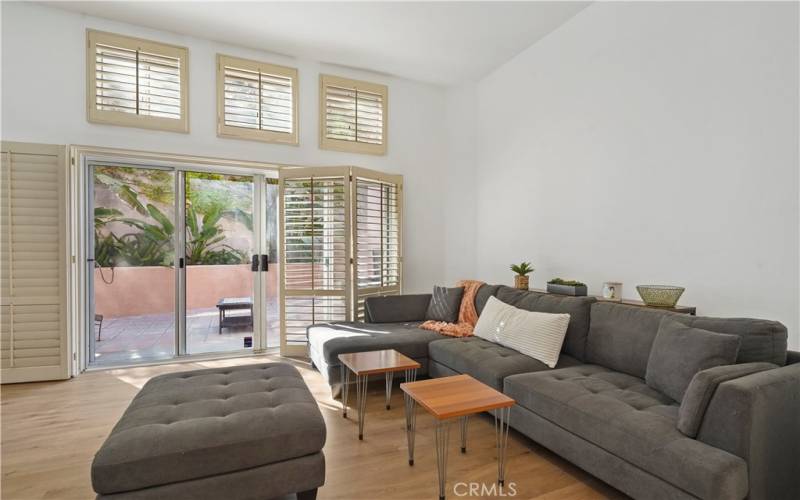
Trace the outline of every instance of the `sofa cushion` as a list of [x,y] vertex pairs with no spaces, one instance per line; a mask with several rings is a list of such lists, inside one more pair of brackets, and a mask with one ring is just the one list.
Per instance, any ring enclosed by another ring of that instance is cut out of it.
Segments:
[[459,311],[464,291],[464,287],[456,287],[450,288],[439,286],[434,286],[432,297],[429,303],[425,318],[427,320],[439,321],[449,323],[455,323],[458,319]]
[[95,457],[91,471],[94,491],[104,494],[133,490],[247,469],[317,453],[322,449],[326,436],[325,424],[316,402],[296,368],[284,363],[261,364],[173,373],[155,377],[147,382],[131,403]]
[[678,414],[677,427],[681,432],[690,437],[696,437],[708,406],[718,386],[723,382],[767,370],[778,368],[778,366],[770,363],[744,363],[731,365],[718,366],[703,370],[695,374],[683,396]]
[[475,306],[477,314],[480,315],[485,305],[489,298],[495,296],[502,285],[493,285],[483,284],[478,290],[476,294],[475,301]]
[[443,336],[435,332],[418,328],[419,323],[390,323],[374,324],[354,322],[342,322],[338,323],[325,323],[309,326],[307,330],[310,348],[321,354],[328,364],[332,366],[339,366],[338,355],[344,353],[390,349],[394,349],[411,358],[423,358],[428,356],[428,343],[434,340],[442,339]]
[[678,402],[682,401],[685,391],[695,374],[703,370],[717,366],[734,364],[740,344],[740,336],[718,333],[686,326],[665,316],[662,321],[652,347],[647,367],[645,380],[648,385]]
[[676,320],[692,327],[722,333],[735,334],[741,337],[741,345],[737,357],[737,363],[766,362],[773,363],[783,367],[786,363],[788,346],[788,332],[786,327],[780,322],[768,320],[748,318],[722,318],[680,315]]
[[370,297],[366,298],[364,303],[365,315],[365,321],[369,323],[402,323],[423,321],[431,299],[431,294],[407,294],[405,295],[392,295],[380,297]]
[[688,326],[720,333],[736,334],[743,338],[737,358],[737,363],[754,362],[770,362],[782,366],[786,362],[787,332],[785,326],[778,322],[755,319],[698,317],[654,309],[607,302],[600,302],[591,306],[591,324],[587,342],[586,361],[642,378],[645,376],[649,355],[662,318],[667,316]]
[[[544,363],[514,350],[494,343],[479,337],[465,337],[439,340],[429,343],[429,355],[430,359],[456,372],[470,375],[484,383],[498,390],[502,390],[504,378],[510,375],[550,369]],[[557,367],[577,365],[581,363],[568,355],[561,354]]]
[[747,466],[743,459],[685,436],[676,429],[678,405],[666,396],[647,386],[642,379],[595,365],[582,365],[543,372],[514,375],[505,379],[504,392],[528,410],[602,448],[614,455],[700,498],[745,498],[748,490]]
[[585,361],[586,341],[590,324],[590,314],[591,306],[598,300],[593,297],[575,297],[529,291],[524,291],[501,285],[497,292],[497,298],[506,303],[525,310],[549,313],[565,313],[570,315],[570,321],[562,348],[563,352],[581,361]]

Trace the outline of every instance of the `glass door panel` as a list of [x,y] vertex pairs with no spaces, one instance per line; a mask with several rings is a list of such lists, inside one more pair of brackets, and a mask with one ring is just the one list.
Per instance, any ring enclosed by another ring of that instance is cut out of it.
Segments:
[[107,165],[93,165],[90,170],[90,205],[93,218],[93,232],[89,236],[89,320],[94,329],[89,336],[89,363],[96,365],[124,364],[172,358],[175,354],[175,250],[174,246],[175,218],[175,172],[163,169]]
[[254,230],[254,177],[200,172],[185,172],[185,262],[186,354],[235,351],[253,348],[255,319],[254,300],[254,278],[258,275],[251,270],[252,257],[257,253],[257,240]]
[[278,235],[278,197],[279,187],[277,178],[266,178],[264,195],[265,223],[265,248],[268,257],[269,269],[263,275],[265,282],[265,305],[264,309],[266,330],[266,348],[278,348],[280,344],[280,320],[278,294],[279,284],[278,280],[279,274]]

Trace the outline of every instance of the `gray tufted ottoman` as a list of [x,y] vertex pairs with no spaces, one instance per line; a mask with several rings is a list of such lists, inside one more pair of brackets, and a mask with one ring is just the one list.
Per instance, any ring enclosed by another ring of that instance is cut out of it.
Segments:
[[100,499],[253,499],[264,500],[297,492],[300,499],[313,499],[319,486],[324,485],[325,465],[322,450],[326,436],[325,424],[316,402],[296,368],[282,363],[263,364],[183,372],[153,377],[138,393],[95,457],[91,469],[93,487]]

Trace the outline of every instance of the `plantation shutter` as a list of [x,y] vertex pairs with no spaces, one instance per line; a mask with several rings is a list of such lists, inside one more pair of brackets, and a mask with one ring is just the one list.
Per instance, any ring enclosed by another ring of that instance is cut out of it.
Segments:
[[290,68],[225,56],[218,54],[218,79],[219,135],[296,144],[297,140],[297,69]]
[[386,154],[386,122],[388,90],[386,86],[326,75],[321,75],[321,147],[328,149],[376,154]]
[[90,121],[188,132],[188,119],[186,111],[186,64],[188,51],[184,48],[90,30],[88,35],[89,53],[88,104]]
[[355,288],[354,297],[354,308],[356,320],[364,321],[364,300],[368,297],[401,294],[402,276],[402,247],[401,236],[402,178],[361,169],[353,169],[353,195],[352,199],[354,219],[353,229],[354,277]]
[[313,168],[309,169],[285,169],[280,171],[280,210],[282,221],[280,234],[281,308],[281,353],[285,355],[307,355],[307,327],[312,324],[347,320],[350,316],[350,244],[350,203],[349,168]]
[[66,202],[65,147],[57,146],[3,142],[0,191],[0,263],[2,267],[0,274],[0,377],[3,383],[64,379],[69,377],[68,348],[65,317],[66,297]]

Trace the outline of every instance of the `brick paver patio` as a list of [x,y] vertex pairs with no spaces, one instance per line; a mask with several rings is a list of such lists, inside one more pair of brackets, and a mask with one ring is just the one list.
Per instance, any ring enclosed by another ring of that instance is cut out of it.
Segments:
[[[175,341],[175,322],[174,314],[153,314],[145,315],[104,318],[100,340],[96,341],[94,365],[114,365],[173,358]],[[252,335],[252,327],[239,327],[225,328],[219,333],[219,316],[216,308],[191,309],[187,314],[187,349],[190,354],[225,352],[245,349],[244,338]],[[278,347],[280,343],[279,336],[279,322],[277,299],[267,302],[268,332],[268,347]],[[95,339],[98,331],[95,327]]]

